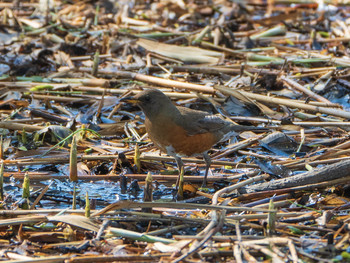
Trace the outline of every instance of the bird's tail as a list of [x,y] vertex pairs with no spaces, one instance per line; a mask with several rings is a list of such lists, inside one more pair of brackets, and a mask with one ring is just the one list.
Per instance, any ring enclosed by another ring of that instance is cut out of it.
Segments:
[[250,131],[259,132],[265,132],[270,131],[270,129],[265,127],[248,126],[244,125],[239,125],[231,124],[229,130],[236,132]]

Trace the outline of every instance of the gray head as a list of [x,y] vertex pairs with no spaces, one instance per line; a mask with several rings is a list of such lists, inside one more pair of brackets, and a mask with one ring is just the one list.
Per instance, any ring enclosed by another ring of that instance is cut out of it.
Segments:
[[158,113],[168,114],[166,113],[178,110],[176,108],[171,101],[164,93],[159,90],[155,89],[150,89],[142,92],[138,94],[131,98],[125,98],[121,100],[124,101],[134,103],[138,105],[142,110],[145,114],[147,118],[151,119],[157,116]]

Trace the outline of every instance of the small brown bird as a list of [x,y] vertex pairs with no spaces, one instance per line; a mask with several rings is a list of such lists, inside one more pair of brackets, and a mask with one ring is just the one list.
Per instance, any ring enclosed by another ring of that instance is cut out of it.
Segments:
[[[157,148],[175,158],[180,174],[183,164],[181,157],[188,156],[186,157],[202,155],[206,164],[205,176],[203,182],[203,186],[205,186],[211,161],[207,151],[211,149],[213,145],[226,140],[242,131],[261,129],[261,128],[237,125],[223,119],[219,116],[210,114],[206,112],[190,109],[185,107],[175,106],[165,94],[156,89],[150,89],[140,93],[133,97],[123,98],[121,101],[136,103],[145,114],[145,125],[147,133]],[[179,177],[176,184],[178,186]]]

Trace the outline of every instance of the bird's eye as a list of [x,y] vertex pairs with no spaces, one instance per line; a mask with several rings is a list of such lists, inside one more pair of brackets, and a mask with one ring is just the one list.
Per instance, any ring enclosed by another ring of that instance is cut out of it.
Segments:
[[150,96],[146,96],[145,99],[145,101],[149,102],[151,100]]

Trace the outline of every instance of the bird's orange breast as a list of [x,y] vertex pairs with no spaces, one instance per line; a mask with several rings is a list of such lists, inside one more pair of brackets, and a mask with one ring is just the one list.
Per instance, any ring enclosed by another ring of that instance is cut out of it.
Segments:
[[211,147],[219,141],[215,134],[207,132],[193,135],[189,135],[184,128],[171,122],[167,120],[163,122],[157,122],[157,124],[153,123],[146,119],[145,125],[147,131],[150,138],[156,146],[164,152],[167,153],[167,147],[171,146],[174,150],[176,154],[186,156],[190,156],[200,154],[211,149]]

